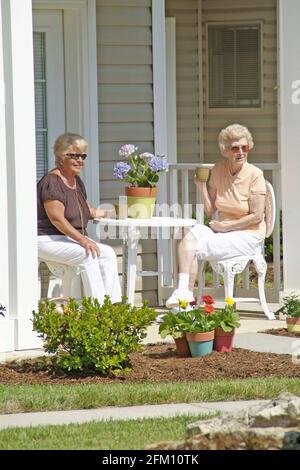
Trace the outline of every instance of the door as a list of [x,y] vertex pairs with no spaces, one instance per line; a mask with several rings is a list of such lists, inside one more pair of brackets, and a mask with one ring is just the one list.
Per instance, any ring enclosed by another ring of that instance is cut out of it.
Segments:
[[53,145],[56,137],[64,132],[66,128],[65,117],[65,96],[64,51],[63,26],[63,14],[62,10],[33,10],[33,17],[34,70],[35,88],[35,115],[36,137],[37,179],[38,180],[47,173],[49,169],[55,167],[55,158],[53,152]]

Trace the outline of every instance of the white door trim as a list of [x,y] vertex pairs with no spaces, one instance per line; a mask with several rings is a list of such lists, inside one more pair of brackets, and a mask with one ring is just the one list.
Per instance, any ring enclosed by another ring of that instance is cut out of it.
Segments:
[[55,160],[53,152],[53,145],[54,141],[58,135],[64,132],[66,124],[65,119],[65,97],[64,74],[64,57],[62,45],[63,43],[63,22],[61,10],[54,10],[46,13],[42,10],[36,10],[33,16],[33,28],[34,32],[43,32],[46,36],[46,75],[47,115],[48,143],[48,171],[55,166]]
[[99,161],[98,140],[97,77],[97,53],[96,30],[96,0],[33,0],[33,10],[46,10],[59,9],[64,11],[64,26],[65,38],[69,38],[72,33],[72,41],[65,40],[65,79],[68,84],[65,91],[66,97],[66,130],[84,135],[89,144],[89,156],[85,171],[84,179],[86,184],[89,202],[96,207],[99,203]]

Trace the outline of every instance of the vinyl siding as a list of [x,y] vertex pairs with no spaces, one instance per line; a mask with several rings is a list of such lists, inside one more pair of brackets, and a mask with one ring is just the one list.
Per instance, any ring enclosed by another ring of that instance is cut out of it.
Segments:
[[[177,90],[177,135],[178,163],[200,162],[201,156],[200,143],[203,143],[203,159],[205,163],[215,163],[220,157],[217,141],[220,130],[230,123],[239,122],[248,127],[253,134],[255,147],[250,156],[250,161],[265,163],[277,161],[277,94],[274,88],[277,83],[277,43],[276,0],[201,0],[166,0],[166,17],[176,17],[176,70]],[[262,62],[263,104],[261,109],[218,109],[208,110],[206,101],[207,83],[208,79],[207,74],[206,22],[223,22],[225,21],[235,22],[262,21]],[[190,174],[190,201],[195,202],[195,187]],[[202,66],[202,90],[199,90],[199,71]],[[200,4],[202,24],[198,25],[198,8]],[[203,111],[203,135],[200,129],[200,115]],[[201,33],[202,51],[198,51],[199,35]],[[179,183],[179,199],[181,196],[181,187]]]
[[[203,68],[204,150],[204,161],[210,163],[219,159],[219,152],[217,144],[217,140],[220,129],[233,122],[237,122],[247,126],[253,135],[255,146],[250,155],[250,162],[270,163],[277,162],[277,94],[274,88],[277,83],[277,35],[276,12],[276,0],[226,0],[202,0],[202,30],[203,48],[202,52]],[[208,81],[207,70],[207,50],[206,25],[210,22],[227,22],[241,22],[248,23],[260,21],[262,25],[262,82],[263,86],[262,99],[262,107],[250,110],[244,109],[207,109],[207,85]]]
[[[98,83],[99,150],[100,168],[100,203],[116,203],[118,196],[124,194],[124,184],[113,179],[113,167],[115,162],[119,160],[118,151],[119,147],[126,143],[133,143],[138,146],[140,151],[148,151],[153,152],[154,146],[153,115],[152,36],[152,23],[151,0],[96,0],[97,48]],[[157,270],[156,241],[146,240],[140,244],[138,252],[138,269],[149,270]],[[157,304],[157,277],[137,278],[135,299],[136,303],[141,303],[143,298],[148,298],[152,305]],[[115,248],[118,256],[119,273],[122,271],[122,248],[120,242],[115,241],[111,243]]]
[[177,135],[178,153],[177,158],[179,163],[192,162],[199,162],[200,147],[199,142],[200,137],[199,132],[199,91],[198,68],[198,0],[166,0],[166,17],[175,17],[176,21],[176,75],[177,97]]

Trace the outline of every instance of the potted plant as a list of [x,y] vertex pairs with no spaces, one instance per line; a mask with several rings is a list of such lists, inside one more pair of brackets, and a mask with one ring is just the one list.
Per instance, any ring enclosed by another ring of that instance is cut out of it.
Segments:
[[283,306],[274,313],[283,313],[286,317],[287,331],[300,335],[300,296],[295,293],[291,293],[283,298]]
[[215,310],[213,314],[213,318],[215,325],[215,336],[214,340],[213,349],[219,352],[231,352],[232,350],[234,336],[236,327],[237,329],[240,325],[240,319],[239,315],[235,310],[235,303],[233,299],[228,296],[225,300],[225,305],[224,309],[219,310]]
[[210,296],[206,296],[202,297],[203,305],[199,307],[196,307],[192,310],[182,312],[182,321],[181,326],[183,331],[185,331],[191,354],[193,357],[202,356],[212,353],[214,334],[214,322],[212,314],[214,311],[213,305],[214,301]]
[[163,340],[169,335],[172,336],[176,345],[178,355],[181,357],[190,357],[191,355],[185,332],[183,330],[183,325],[185,318],[183,314],[186,310],[189,304],[184,301],[179,301],[179,310],[175,310],[167,312],[162,318],[161,323],[159,327],[159,333]]
[[159,180],[159,172],[168,170],[168,165],[165,156],[156,156],[148,152],[138,153],[138,147],[132,144],[125,144],[119,150],[119,156],[125,160],[118,162],[114,165],[114,171],[113,176],[118,179],[128,182],[131,186],[125,188],[125,193],[127,197],[128,211],[128,216],[136,218],[152,218],[157,193],[157,184]]
[[4,317],[5,316],[4,311],[5,313],[6,309],[1,303],[0,306],[0,315],[2,315]]

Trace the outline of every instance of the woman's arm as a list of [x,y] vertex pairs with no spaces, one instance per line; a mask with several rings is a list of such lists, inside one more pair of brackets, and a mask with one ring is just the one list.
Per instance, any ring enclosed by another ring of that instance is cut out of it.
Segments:
[[210,219],[216,210],[215,204],[216,196],[216,189],[209,187],[207,190],[207,186],[206,182],[201,182],[197,180],[195,180],[196,186],[197,186],[199,190],[201,195],[201,199],[204,204],[204,210],[206,215],[207,215]]
[[219,221],[215,220],[210,222],[210,227],[216,232],[226,232],[238,230],[243,230],[253,225],[258,224],[263,220],[265,208],[265,195],[252,195],[249,199],[249,209],[250,213],[246,216],[240,218],[240,219],[229,221]]
[[106,210],[93,208],[89,203],[87,203],[90,211],[91,217],[90,217],[91,219],[98,218],[108,218],[112,216],[114,211],[113,210]]
[[44,207],[48,217],[51,222],[60,232],[78,242],[86,251],[87,255],[91,254],[93,257],[100,256],[100,251],[98,245],[93,241],[88,238],[72,226],[68,220],[64,217],[64,213],[65,207],[63,203],[57,200],[46,200],[44,203]]

